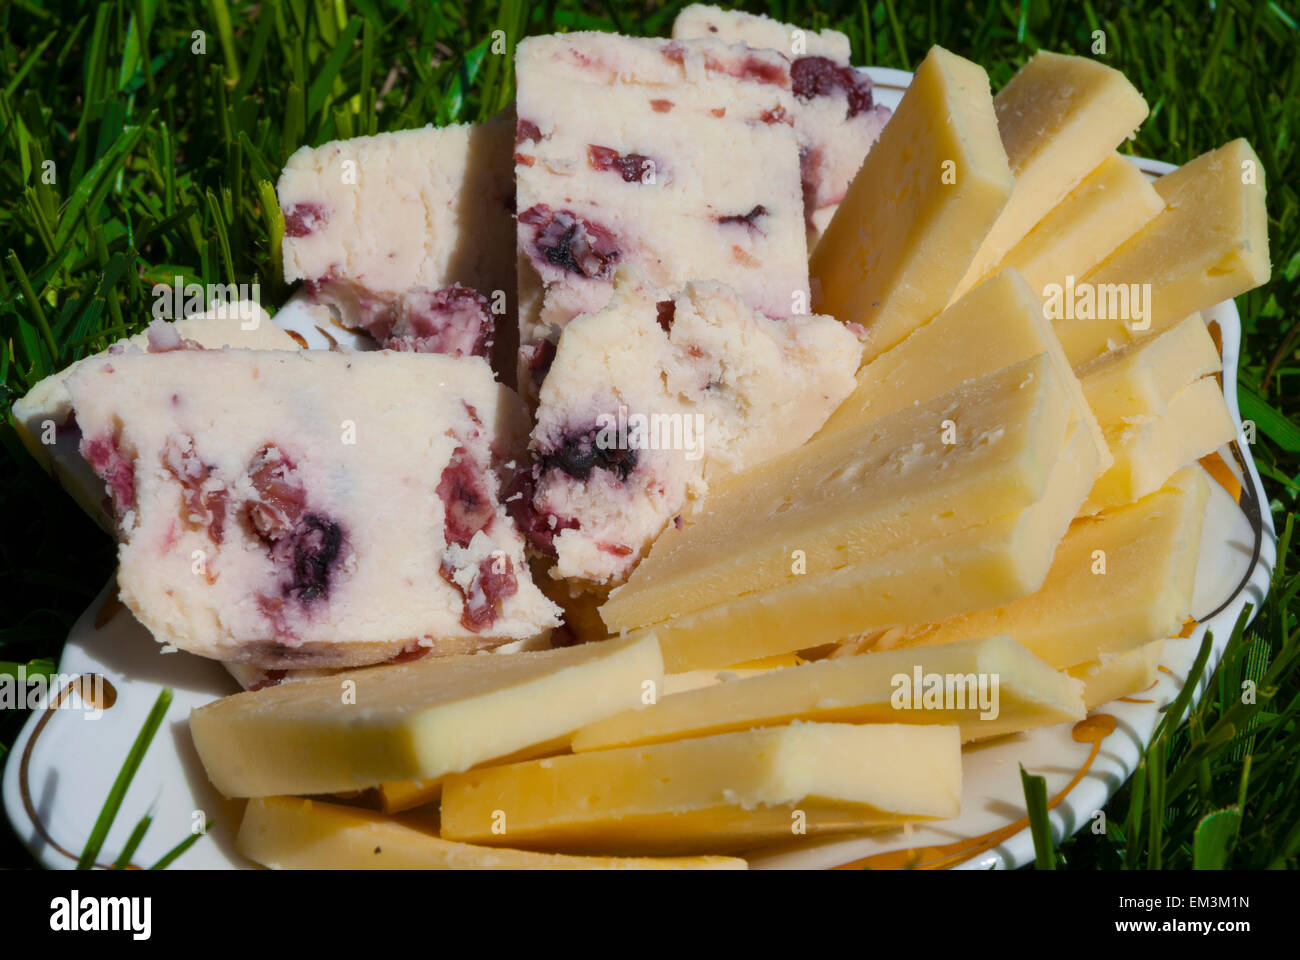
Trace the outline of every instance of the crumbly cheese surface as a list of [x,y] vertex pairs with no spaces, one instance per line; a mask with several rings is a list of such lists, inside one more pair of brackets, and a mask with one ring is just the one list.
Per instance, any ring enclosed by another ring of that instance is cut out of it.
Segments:
[[119,583],[123,600],[159,641],[210,657],[271,668],[341,666],[375,662],[421,649],[467,650],[536,634],[556,624],[556,611],[529,580],[522,541],[498,501],[498,471],[515,456],[522,413],[511,393],[493,382],[485,361],[382,351],[370,353],[186,350],[159,354],[129,352],[82,366],[67,385],[83,434],[82,453],[103,479],[116,509],[121,537]]
[[604,310],[575,319],[564,331],[551,371],[543,385],[531,445],[536,463],[527,502],[509,505],[520,510],[535,545],[555,552],[553,575],[604,584],[623,580],[658,534],[693,501],[703,496],[708,478],[740,470],[796,447],[810,437],[854,387],[860,348],[854,334],[831,317],[811,316],[774,321],[747,307],[731,289],[713,282],[689,283],[673,297],[659,301],[629,273],[623,273],[614,298]]

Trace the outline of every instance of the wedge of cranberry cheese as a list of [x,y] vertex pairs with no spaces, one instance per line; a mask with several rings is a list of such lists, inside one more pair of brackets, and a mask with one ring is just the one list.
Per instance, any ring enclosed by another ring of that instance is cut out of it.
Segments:
[[158,352],[182,349],[233,347],[248,349],[294,350],[298,346],[292,337],[273,323],[269,315],[253,301],[238,301],[170,322],[158,318],[144,332],[115,343],[104,352],[78,361],[37,383],[12,408],[15,431],[35,460],[56,480],[99,525],[110,531],[115,527],[110,503],[105,497],[104,486],[79,453],[82,434],[73,410],[66,382],[79,367],[130,348]]
[[82,434],[82,454],[102,477],[114,503],[121,539],[118,580],[123,601],[160,642],[221,660],[267,668],[357,666],[421,652],[464,652],[532,636],[557,624],[557,610],[530,581],[522,539],[498,500],[500,477],[519,453],[527,428],[522,403],[494,381],[485,360],[381,351],[358,353],[215,350],[153,354],[130,352],[82,366],[67,382]]
[[331,142],[315,148],[303,147],[289,158],[276,188],[285,222],[283,252],[285,280],[302,280],[304,295],[329,306],[344,326],[368,331],[385,347],[409,351],[486,356],[492,345],[495,313],[514,286],[514,247],[512,154],[513,113],[508,111],[483,124],[428,127]]
[[746,304],[772,318],[807,312],[808,277],[798,145],[791,119],[795,107],[789,61],[778,53],[708,41],[675,41],[586,32],[527,38],[516,52],[518,124],[515,151],[518,227],[520,322],[520,388],[531,400],[544,377],[560,330],[575,316],[600,310],[609,301],[615,269],[624,264],[636,266],[649,284],[672,291],[691,280],[716,280],[732,287]]
[[773,321],[745,305],[736,293],[718,282],[691,282],[669,299],[660,300],[627,268],[620,269],[614,297],[604,309],[575,318],[564,330],[550,373],[542,385],[530,447],[535,461],[531,474],[520,474],[506,504],[538,552],[556,558],[550,575],[605,586],[624,580],[658,534],[706,491],[708,483],[792,449],[811,437],[853,389],[861,348],[853,332],[830,316],[805,316]]
[[728,43],[778,51],[789,58],[794,105],[793,124],[800,143],[801,172],[810,253],[890,115],[888,107],[874,103],[870,76],[850,65],[850,41],[845,34],[832,30],[814,31],[755,15],[696,3],[683,9],[674,22],[672,36],[681,40],[712,38]]

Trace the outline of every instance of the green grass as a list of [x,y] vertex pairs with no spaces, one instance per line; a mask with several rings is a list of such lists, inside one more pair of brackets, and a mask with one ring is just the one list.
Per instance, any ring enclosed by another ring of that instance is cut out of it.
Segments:
[[[270,0],[264,3],[125,0],[98,5],[15,0],[0,9],[0,314],[0,403],[6,407],[42,377],[147,323],[152,283],[178,275],[204,283],[259,281],[268,306],[285,296],[278,260],[282,223],[272,189],[281,164],[299,146],[364,133],[487,117],[510,100],[513,80],[510,58],[493,52],[493,30],[501,29],[510,45],[525,33],[586,29],[665,34],[679,6],[617,0],[395,5],[378,1]],[[911,69],[934,42],[981,62],[998,88],[1036,48],[1088,54],[1099,29],[1106,39],[1104,61],[1125,72],[1147,95],[1153,113],[1130,148],[1135,152],[1179,163],[1237,136],[1249,137],[1267,169],[1274,283],[1238,299],[1246,332],[1239,400],[1260,431],[1254,450],[1280,528],[1300,495],[1300,395],[1297,310],[1300,77],[1295,6],[1239,0],[1105,3],[859,1],[744,5],[815,28],[832,26],[849,33],[856,62]],[[1082,833],[1055,852],[1056,867],[1295,866],[1300,848],[1300,691],[1295,664],[1300,563],[1288,538],[1282,571],[1257,622],[1237,634],[1205,700],[1179,729],[1165,730],[1138,776],[1109,804],[1107,834]],[[33,464],[6,423],[0,433],[7,454],[0,495],[0,671],[24,662],[48,671],[69,628],[112,571],[113,546]],[[1242,676],[1265,677],[1259,708],[1244,716],[1238,693]],[[0,866],[29,862],[7,831],[1,831]],[[0,716],[0,756],[24,718]],[[195,31],[202,31],[206,52],[195,54]],[[53,161],[54,183],[41,176]]]

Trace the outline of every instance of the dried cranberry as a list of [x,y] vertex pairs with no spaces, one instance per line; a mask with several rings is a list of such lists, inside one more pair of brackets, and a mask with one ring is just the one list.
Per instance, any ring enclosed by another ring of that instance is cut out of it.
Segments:
[[399,299],[388,335],[379,339],[383,348],[406,352],[442,354],[450,356],[487,356],[491,346],[494,329],[494,321],[487,298],[470,288],[455,284],[437,290],[417,289],[404,293]]
[[716,219],[721,224],[742,224],[752,229],[758,229],[756,220],[761,217],[769,215],[765,205],[757,204],[750,211],[744,214],[721,216]]
[[296,526],[292,535],[292,581],[285,591],[305,604],[328,596],[332,569],[339,556],[342,544],[342,531],[337,523],[316,514],[309,514]]
[[540,141],[541,137],[540,131],[537,125],[531,121],[520,118],[517,122],[515,138],[516,145],[530,141]]
[[832,95],[836,90],[843,90],[848,102],[848,118],[870,109],[873,103],[871,81],[867,75],[846,65],[840,65],[825,57],[805,56],[795,60],[791,67],[792,86],[794,95],[806,101],[816,97]]
[[461,590],[465,602],[460,619],[461,625],[474,632],[479,632],[492,624],[499,616],[504,600],[517,593],[518,585],[511,558],[502,556],[487,556],[480,561],[474,576],[468,587]]
[[609,280],[620,257],[616,238],[608,229],[578,217],[570,211],[554,211],[546,204],[538,204],[519,214],[518,222],[535,227],[534,241],[535,255],[564,270],[584,277]]
[[655,112],[662,113],[666,113],[671,111],[675,105],[672,100],[662,99],[653,99],[649,101],[651,107]]
[[117,435],[110,435],[92,439],[84,438],[79,446],[81,454],[98,476],[105,481],[109,491],[113,508],[119,518],[135,505],[134,467],[132,463],[120,452]]
[[604,445],[599,442],[599,430],[593,429],[568,434],[556,449],[542,455],[541,460],[545,468],[556,468],[577,480],[586,481],[594,468],[611,472],[621,481],[625,481],[637,465],[638,455],[636,450]]
[[267,543],[274,543],[292,531],[305,507],[306,493],[297,475],[295,464],[276,446],[267,443],[253,458],[248,469],[249,479],[258,499],[245,501],[246,515],[255,532]]
[[676,305],[674,300],[659,301],[656,305],[657,317],[657,322],[666,334],[670,333],[675,317],[675,311]]
[[579,528],[579,522],[573,518],[562,518],[551,513],[540,511],[535,507],[535,479],[531,472],[524,471],[516,475],[506,492],[504,503],[508,514],[516,524],[520,532],[537,551],[545,555],[555,556],[554,536],[562,530]]
[[228,503],[228,493],[224,486],[215,486],[209,482],[212,470],[197,454],[193,437],[188,435],[175,435],[167,438],[161,458],[163,464],[185,491],[187,520],[206,527],[209,538],[218,545],[223,542],[224,526]]
[[614,171],[620,174],[625,182],[633,183],[641,180],[647,170],[654,170],[654,161],[647,156],[635,153],[621,154],[612,148],[591,144],[588,148],[588,158],[590,166],[597,171]]
[[528,362],[528,369],[535,386],[539,387],[544,380],[556,356],[556,344],[549,340],[543,340],[534,347]]
[[322,204],[311,202],[303,202],[291,206],[285,213],[285,236],[292,238],[307,237],[329,222],[329,210]]
[[487,529],[495,515],[495,506],[486,483],[484,470],[463,446],[458,446],[443,471],[436,491],[445,506],[445,537],[447,544],[467,547],[477,532]]

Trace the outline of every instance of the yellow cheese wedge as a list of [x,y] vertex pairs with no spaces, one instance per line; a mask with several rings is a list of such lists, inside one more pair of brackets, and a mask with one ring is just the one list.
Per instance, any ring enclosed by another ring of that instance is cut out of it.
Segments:
[[1002,605],[1040,589],[1051,563],[1053,552],[1082,500],[1096,470],[1095,448],[1085,430],[1076,426],[1059,458],[1042,501],[1027,509],[941,538],[920,540],[902,549],[825,574],[800,576],[785,586],[737,598],[654,626],[668,671],[675,672],[717,667],[749,657],[757,657],[829,643],[874,629],[923,621]]
[[575,852],[657,853],[724,852],[748,849],[800,836],[852,831],[956,815],[959,810],[961,783],[959,730],[952,726],[798,724],[645,746],[593,752],[467,772],[449,777],[444,787],[441,827],[443,837],[478,843]]
[[1013,191],[952,295],[955,300],[996,268],[1005,255],[1087,175],[1138,128],[1149,112],[1144,99],[1122,73],[1087,57],[1069,56],[1043,51],[1034,55],[999,92],[994,102],[1001,137],[1015,182]]
[[1159,679],[1159,661],[1166,642],[1162,639],[1122,653],[1105,655],[1101,659],[1069,668],[1066,672],[1084,684],[1084,701],[1088,710],[1122,697],[1148,690]]
[[1118,154],[1110,154],[1002,258],[999,269],[1017,269],[1034,290],[1041,293],[1048,284],[1065,284],[1067,276],[1081,277],[1090,271],[1164,209],[1164,202],[1151,182],[1135,163]]
[[1004,270],[986,280],[897,345],[860,369],[855,389],[822,428],[821,436],[926,402],[970,380],[981,377],[1044,352],[1073,397],[1075,416],[1087,423],[1098,449],[1101,470],[1109,466],[1111,461],[1101,430],[1049,321],[1044,318],[1041,300],[1015,270]]
[[[1182,318],[1265,283],[1270,275],[1264,169],[1247,141],[1241,138],[1200,156],[1156,181],[1155,186],[1167,208],[1082,279],[1095,290],[1118,284],[1150,284],[1149,331],[1159,331]],[[1134,332],[1125,323],[1133,317],[1097,318],[1078,316],[1055,322],[1068,358],[1077,366],[1133,339]]]
[[189,723],[197,751],[214,786],[224,795],[242,797],[343,792],[395,780],[433,779],[572,732],[580,726],[639,703],[647,684],[662,684],[662,662],[654,635],[554,650],[500,655],[453,656],[353,671],[236,694],[192,711]]
[[665,697],[726,682],[768,674],[780,669],[796,666],[803,662],[795,652],[789,652],[759,659],[724,669],[695,670],[686,672],[666,675],[661,693]]
[[1075,522],[1059,546],[1043,589],[1008,606],[984,610],[895,633],[881,641],[890,646],[949,643],[964,638],[1008,634],[1049,665],[1062,669],[1178,634],[1189,614],[1209,485],[1204,471],[1195,464],[1176,473],[1160,491],[1129,505]]
[[1177,470],[1216,450],[1234,438],[1236,428],[1216,378],[1209,375],[1176,392],[1164,413],[1122,421],[1107,431],[1108,442],[1114,451],[1115,463],[1097,481],[1080,511],[1088,516],[1110,506],[1128,503],[1156,490]]
[[[444,775],[426,779],[385,781],[376,788],[380,809],[387,814],[397,814],[436,802],[440,798]],[[485,762],[491,764],[503,764],[568,752],[570,736],[563,735],[542,743],[531,745],[508,755],[491,758]]]
[[1221,370],[1221,359],[1212,337],[1201,315],[1196,313],[1162,332],[1142,338],[1081,365],[1078,370],[1086,398],[1100,422],[1109,427],[1117,426],[1124,418],[1155,415],[1165,412],[1169,402],[1177,392],[1198,379]]
[[263,866],[276,869],[430,869],[747,869],[744,859],[717,856],[662,858],[577,857],[481,846],[443,840],[423,822],[415,819],[395,819],[357,808],[296,797],[272,797],[249,800],[235,844],[240,854]]
[[[571,746],[577,752],[675,740],[787,723],[793,720],[856,723],[897,723],[957,725],[965,742],[1083,718],[1082,683],[1047,666],[1008,637],[999,637],[827,659],[761,676],[736,680],[669,696],[648,707],[627,711],[586,726],[574,735]],[[949,699],[943,699],[944,683],[951,684]]]
[[[984,523],[996,517],[1020,511],[1041,499],[1062,447],[1072,414],[1072,400],[1048,356],[1043,354],[966,384],[922,405],[821,438],[713,488],[703,510],[682,529],[665,531],[625,585],[613,591],[600,613],[613,632],[712,607],[729,598],[786,585]],[[704,665],[720,667],[775,650]]]
[[987,76],[982,67],[935,46],[920,64],[900,104],[866,158],[810,258],[814,310],[865,326],[865,361],[894,346],[912,330],[941,311],[1011,191],[1012,177],[999,133]]

